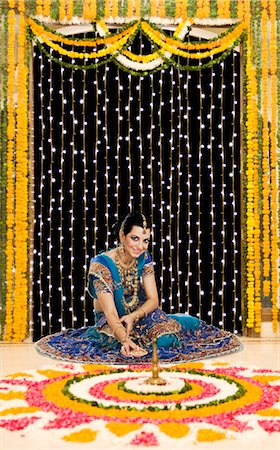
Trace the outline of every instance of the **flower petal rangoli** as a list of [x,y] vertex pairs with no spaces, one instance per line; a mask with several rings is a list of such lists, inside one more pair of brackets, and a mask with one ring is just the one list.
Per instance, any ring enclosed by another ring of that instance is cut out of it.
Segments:
[[[184,440],[184,443],[196,443],[229,439],[235,439],[237,443],[250,433],[265,433],[269,436],[273,433],[280,433],[280,371],[234,366],[224,363],[216,364],[206,363],[182,364],[175,366],[162,368],[161,376],[181,388],[171,392],[167,390],[159,395],[152,392],[138,393],[134,385],[150,376],[150,368],[146,365],[142,367],[126,366],[122,368],[98,365],[68,365],[58,364],[49,368],[3,377],[0,381],[0,427],[13,432],[26,431],[20,435],[36,432],[42,438],[45,433],[53,432],[53,440],[57,438],[79,443],[87,442],[102,443],[102,436],[109,434],[112,447],[124,444],[154,446],[159,448],[165,439]],[[134,392],[122,388],[127,381],[128,388],[133,386]]]

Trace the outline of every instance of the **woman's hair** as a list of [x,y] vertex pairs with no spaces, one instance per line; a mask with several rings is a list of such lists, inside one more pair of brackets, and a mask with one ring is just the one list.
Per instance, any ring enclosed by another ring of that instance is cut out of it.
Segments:
[[117,222],[113,227],[113,232],[116,236],[118,239],[119,235],[119,231],[122,230],[124,234],[125,235],[126,235],[132,230],[133,226],[138,226],[144,228],[150,228],[151,230],[151,222],[149,218],[144,214],[139,212],[134,212],[136,213],[130,213],[126,215],[124,219]]

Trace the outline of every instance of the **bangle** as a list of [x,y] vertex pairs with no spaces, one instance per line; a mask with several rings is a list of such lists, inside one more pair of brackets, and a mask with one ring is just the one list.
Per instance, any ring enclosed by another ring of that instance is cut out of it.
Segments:
[[135,323],[139,321],[140,319],[138,312],[136,315],[135,322],[134,320]]
[[139,309],[143,311],[144,315],[143,318],[146,318],[147,316],[147,314],[145,310],[143,309],[145,308],[139,307]]
[[122,346],[126,341],[127,337],[128,337],[126,333],[124,337],[121,341]]
[[123,328],[123,325],[117,325],[113,330],[113,334],[115,337],[115,331],[119,328]]

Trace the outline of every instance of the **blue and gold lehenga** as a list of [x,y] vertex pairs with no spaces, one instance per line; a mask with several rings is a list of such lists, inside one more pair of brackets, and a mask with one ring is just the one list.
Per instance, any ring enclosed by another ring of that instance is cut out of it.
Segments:
[[[130,336],[133,341],[148,352],[145,356],[132,358],[121,354],[121,344],[113,335],[107,323],[105,315],[101,312],[95,312],[95,325],[84,328],[71,329],[41,338],[34,346],[41,354],[66,361],[84,363],[127,364],[127,363],[140,364],[151,362],[153,340],[157,337],[158,354],[161,362],[167,363],[193,361],[206,358],[218,356],[239,350],[241,346],[240,342],[234,334],[214,327],[197,318],[184,314],[166,314],[159,307],[135,324]],[[108,256],[102,253],[91,260],[89,272],[89,279],[88,290],[93,299],[97,299],[98,293],[109,292],[113,294],[116,307],[120,318],[127,313],[127,306],[132,299],[133,293],[124,291],[119,273],[115,262]],[[149,254],[146,260],[143,254],[138,259],[138,275],[140,279],[153,273],[153,264]],[[139,282],[138,303],[135,309],[139,308],[146,301],[144,287]]]

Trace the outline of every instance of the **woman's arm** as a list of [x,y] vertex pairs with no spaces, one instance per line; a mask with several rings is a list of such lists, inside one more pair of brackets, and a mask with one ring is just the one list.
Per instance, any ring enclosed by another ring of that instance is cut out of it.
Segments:
[[129,314],[121,317],[119,321],[120,323],[123,322],[126,324],[126,328],[128,335],[131,331],[134,323],[147,316],[147,314],[152,312],[157,308],[159,304],[158,293],[154,273],[153,273],[143,277],[143,285],[147,299],[145,303],[140,307],[136,310]]
[[113,333],[114,337],[121,342],[122,346],[122,353],[128,356],[130,352],[130,348],[137,350],[138,346],[129,338],[128,333],[125,327],[121,324],[117,310],[114,301],[113,295],[110,293],[99,293],[98,296],[99,303],[105,315],[108,324]]
[[103,312],[106,316],[107,322],[113,333],[115,329],[115,337],[121,341],[123,337],[124,338],[125,329],[123,326],[123,331],[120,326],[117,331],[116,328],[119,324],[119,318],[117,310],[114,301],[113,295],[111,293],[107,293],[103,292],[105,293],[99,293],[97,294],[99,303]]
[[[140,313],[142,312],[141,318],[155,310],[158,306],[159,305],[159,301],[157,287],[154,273],[151,274],[147,276],[143,276],[143,285],[147,299],[145,303],[141,306]],[[144,311],[146,314],[143,313],[143,309]],[[136,312],[139,310],[135,311]]]

